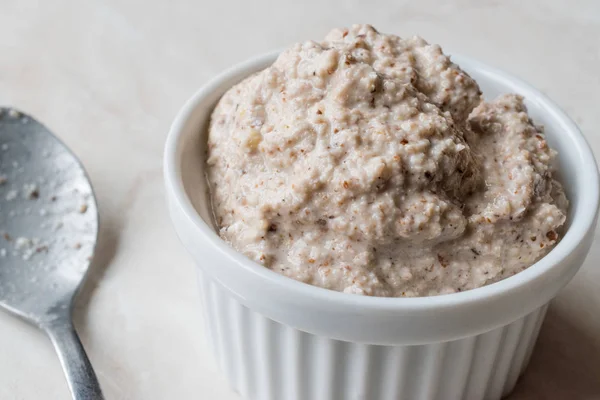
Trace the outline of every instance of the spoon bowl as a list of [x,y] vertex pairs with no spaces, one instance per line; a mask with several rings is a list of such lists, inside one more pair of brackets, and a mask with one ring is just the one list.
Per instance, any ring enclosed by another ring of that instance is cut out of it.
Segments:
[[74,154],[44,126],[26,114],[10,108],[0,108],[0,306],[46,331],[52,340],[61,360],[74,399],[102,399],[99,385],[71,322],[73,299],[85,277],[91,262],[98,235],[98,211],[92,187],[83,167]]

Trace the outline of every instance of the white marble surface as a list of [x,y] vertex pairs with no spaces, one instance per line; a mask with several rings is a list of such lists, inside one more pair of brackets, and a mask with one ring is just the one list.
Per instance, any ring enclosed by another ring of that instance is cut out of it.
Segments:
[[[161,153],[168,127],[178,108],[198,87],[222,69],[245,58],[301,39],[322,37],[329,28],[368,21],[381,30],[406,35],[417,33],[449,50],[478,58],[521,76],[554,98],[580,125],[598,155],[600,151],[600,2],[596,1],[488,1],[464,0],[451,2],[423,1],[255,1],[30,0],[0,0],[0,104],[17,106],[45,122],[79,155],[89,171],[99,198],[103,229],[94,269],[77,306],[76,323],[98,373],[107,399],[238,399],[227,387],[203,342],[204,332],[200,317],[192,263],[176,239],[166,213],[161,175]],[[553,303],[530,368],[511,399],[600,399],[600,236],[580,273]],[[34,328],[0,312],[0,399],[66,399],[69,395],[57,360],[46,338]]]

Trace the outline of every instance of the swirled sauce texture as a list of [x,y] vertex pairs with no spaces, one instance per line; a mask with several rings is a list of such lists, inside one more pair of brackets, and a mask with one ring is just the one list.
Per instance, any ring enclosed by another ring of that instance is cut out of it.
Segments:
[[556,153],[547,145],[542,127],[533,124],[520,96],[508,94],[484,103],[477,83],[436,46],[416,37],[407,39],[380,33],[368,25],[355,25],[350,29],[335,29],[321,42],[310,41],[293,46],[281,54],[272,66],[244,80],[226,93],[215,108],[209,129],[208,174],[214,210],[221,237],[246,256],[281,274],[306,283],[343,292],[376,296],[427,296],[467,290],[501,280],[527,268],[542,257],[558,242],[568,203],[560,183],[553,178],[553,163]]

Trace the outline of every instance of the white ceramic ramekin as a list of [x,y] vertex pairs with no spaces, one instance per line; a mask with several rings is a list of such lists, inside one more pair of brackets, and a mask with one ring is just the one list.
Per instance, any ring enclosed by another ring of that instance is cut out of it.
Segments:
[[201,88],[185,105],[173,123],[166,145],[164,167],[169,209],[177,233],[197,264],[205,318],[215,356],[234,389],[250,400],[295,400],[498,399],[511,391],[528,362],[549,302],[579,269],[590,247],[597,217],[599,194],[598,171],[592,152],[575,124],[549,99],[527,84],[503,72],[466,58],[454,56],[453,60],[477,79],[487,99],[508,91],[523,94],[534,121],[545,125],[550,144],[559,151],[562,177],[571,202],[568,230],[559,244],[543,259],[525,271],[495,284],[462,293],[420,298],[374,298],[335,292],[304,284],[279,275],[253,262],[237,252],[220,239],[213,226],[204,174],[204,163],[207,126],[212,109],[222,94],[233,85],[252,73],[264,68],[274,61],[276,52],[248,61],[226,71]]

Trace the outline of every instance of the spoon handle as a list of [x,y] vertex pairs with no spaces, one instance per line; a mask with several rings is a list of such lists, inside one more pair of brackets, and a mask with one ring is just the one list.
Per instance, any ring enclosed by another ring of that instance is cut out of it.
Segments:
[[98,381],[91,364],[88,358],[70,319],[60,319],[45,327],[45,329],[51,340],[58,355],[66,377],[68,385],[72,395],[73,400],[103,400],[104,398]]

